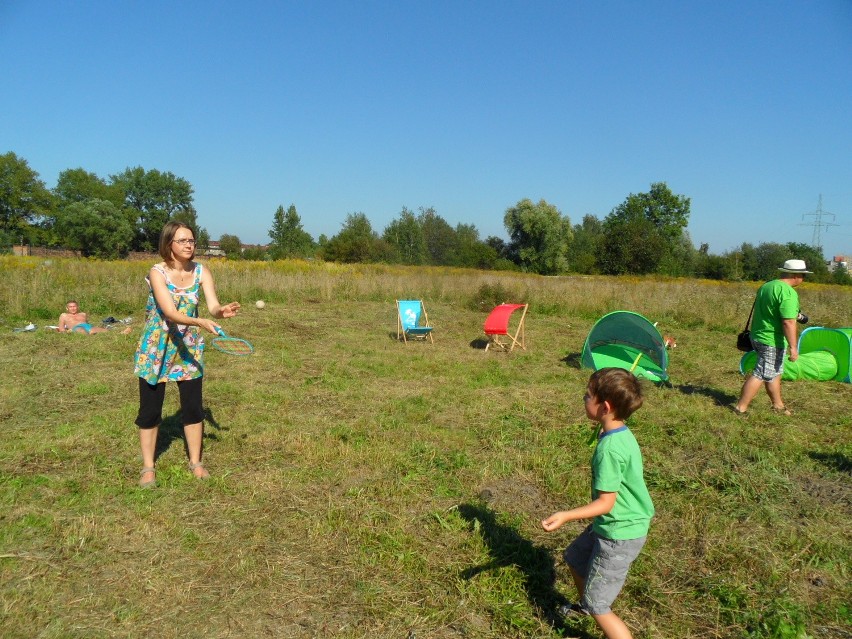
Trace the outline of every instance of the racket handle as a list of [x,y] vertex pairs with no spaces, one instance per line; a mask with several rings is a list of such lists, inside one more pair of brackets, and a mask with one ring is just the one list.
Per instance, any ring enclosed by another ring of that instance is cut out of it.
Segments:
[[226,337],[226,335],[222,328],[220,327],[216,327],[216,332],[217,332],[219,336]]

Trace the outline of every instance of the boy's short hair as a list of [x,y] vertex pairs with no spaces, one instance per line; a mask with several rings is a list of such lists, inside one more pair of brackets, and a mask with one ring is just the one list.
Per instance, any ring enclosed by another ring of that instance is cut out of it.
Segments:
[[642,389],[639,380],[629,371],[619,368],[601,368],[592,374],[588,383],[588,390],[600,402],[609,402],[617,419],[626,420],[630,415],[641,407],[643,402]]

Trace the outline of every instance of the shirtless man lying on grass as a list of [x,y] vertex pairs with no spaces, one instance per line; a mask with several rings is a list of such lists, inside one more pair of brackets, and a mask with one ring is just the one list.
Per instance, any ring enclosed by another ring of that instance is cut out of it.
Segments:
[[80,311],[78,303],[73,300],[69,300],[66,305],[66,311],[59,316],[58,332],[78,332],[88,334],[106,332],[105,328],[91,326],[88,322],[87,314]]

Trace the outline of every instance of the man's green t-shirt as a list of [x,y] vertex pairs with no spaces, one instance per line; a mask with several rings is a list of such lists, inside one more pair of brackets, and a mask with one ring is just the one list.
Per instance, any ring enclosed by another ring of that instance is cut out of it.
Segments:
[[646,536],[654,513],[654,507],[643,478],[643,462],[638,443],[630,430],[625,426],[606,433],[599,440],[592,458],[592,500],[597,499],[600,492],[617,492],[615,505],[609,513],[593,518],[593,531],[605,538],[615,540],[635,539]]
[[794,288],[782,280],[772,280],[761,286],[756,295],[751,327],[751,338],[761,343],[778,348],[785,348],[785,339],[783,329],[783,319],[796,319],[799,312],[799,302],[798,295]]

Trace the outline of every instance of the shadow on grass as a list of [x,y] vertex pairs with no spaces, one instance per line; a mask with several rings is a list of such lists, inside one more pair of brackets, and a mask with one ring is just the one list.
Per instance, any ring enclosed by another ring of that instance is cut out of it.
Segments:
[[[431,344],[430,340],[425,335],[421,336],[409,335],[407,337],[407,342],[421,343],[426,344]],[[402,343],[406,343],[402,336],[399,335],[395,332],[389,332],[388,337],[394,341]]]
[[570,353],[560,360],[568,366],[580,370],[582,367],[581,361],[582,355],[581,353]]
[[702,386],[696,386],[688,384],[684,384],[673,387],[678,391],[686,395],[702,395],[713,399],[717,406],[726,406],[735,403],[738,399],[740,395],[734,395],[724,391],[715,388]]
[[[549,550],[534,544],[522,536],[512,527],[498,522],[493,511],[483,504],[475,503],[465,503],[458,506],[458,511],[464,519],[470,523],[472,531],[478,530],[489,549],[492,560],[486,564],[465,569],[461,574],[462,579],[469,580],[483,572],[508,566],[516,566],[524,575],[523,583],[527,598],[538,616],[556,630],[561,630],[567,628],[562,618],[556,611],[559,606],[568,603],[567,599],[555,589],[556,573],[553,559]],[[579,639],[593,639],[591,635],[572,627],[570,631],[572,637]]]
[[831,469],[848,474],[852,474],[852,459],[842,453],[837,452],[833,453],[813,452],[808,452],[807,455],[812,459],[821,463]]
[[484,350],[489,343],[488,339],[480,337],[471,341],[469,345],[473,349]]
[[[183,444],[184,452],[188,457],[188,451],[184,435],[183,422],[180,409],[174,415],[164,418],[160,424],[155,451],[155,461],[159,459],[161,455],[169,450],[175,440],[180,440]],[[211,432],[207,425],[216,431],[228,430],[223,428],[216,419],[211,409],[205,408],[205,425],[204,440],[209,440],[218,441],[219,437],[215,432]]]

